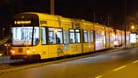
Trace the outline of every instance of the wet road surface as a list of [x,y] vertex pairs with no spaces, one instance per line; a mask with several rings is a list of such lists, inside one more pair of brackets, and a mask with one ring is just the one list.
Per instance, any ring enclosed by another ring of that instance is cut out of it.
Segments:
[[[137,59],[138,61],[138,49],[136,48],[132,48],[134,49],[127,49],[121,50],[114,52],[109,52],[102,54],[94,56],[92,55],[89,57],[84,58],[70,61],[63,62],[50,64],[42,64],[38,66],[32,66],[25,68],[21,67],[18,69],[19,68],[8,70],[2,70],[7,72],[1,73],[0,74],[0,78],[103,78],[123,78],[121,77],[115,77],[116,75],[111,71],[117,71],[121,69],[126,68],[130,69],[130,71],[137,71],[134,69],[138,67],[138,64],[134,66],[135,67],[131,69],[131,66],[132,62],[136,62]],[[124,77],[126,78],[130,78],[130,77]],[[131,78],[134,78],[132,76]],[[127,65],[129,66],[124,66]],[[122,73],[124,73],[123,71]],[[138,78],[138,76],[136,77]],[[112,76],[114,77],[111,77]]]

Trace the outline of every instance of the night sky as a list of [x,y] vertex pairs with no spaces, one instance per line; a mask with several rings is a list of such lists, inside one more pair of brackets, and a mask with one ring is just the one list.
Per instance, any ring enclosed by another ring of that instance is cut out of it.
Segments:
[[[126,0],[127,1],[126,6],[126,10],[125,7],[125,0],[59,0],[55,0],[55,13],[56,15],[60,15],[66,17],[75,18],[84,19],[89,21],[93,21],[95,14],[95,18],[96,22],[102,23],[103,24],[107,24],[107,20],[108,22],[110,19],[110,24],[114,25],[119,24],[123,24],[125,18],[125,14],[127,16],[135,16],[137,11],[138,11],[138,0]],[[15,15],[17,13],[28,11],[34,11],[48,13],[50,12],[49,6],[50,1],[48,0],[0,0],[0,24],[10,23],[11,20],[13,15]]]

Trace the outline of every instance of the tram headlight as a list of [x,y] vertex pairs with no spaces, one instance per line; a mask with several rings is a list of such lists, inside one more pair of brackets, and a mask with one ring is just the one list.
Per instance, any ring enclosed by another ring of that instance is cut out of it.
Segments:
[[11,54],[15,54],[15,50],[12,49],[10,50]]
[[1,56],[4,54],[0,53],[0,57]]
[[30,50],[27,50],[26,53],[29,54],[30,54]]

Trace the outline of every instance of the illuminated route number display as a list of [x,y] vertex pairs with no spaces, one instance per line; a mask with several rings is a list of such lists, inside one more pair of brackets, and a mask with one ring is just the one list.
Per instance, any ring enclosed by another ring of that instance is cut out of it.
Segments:
[[27,24],[31,24],[31,21],[29,20],[25,20],[27,21],[14,21],[15,26],[16,25],[25,24],[26,25]]

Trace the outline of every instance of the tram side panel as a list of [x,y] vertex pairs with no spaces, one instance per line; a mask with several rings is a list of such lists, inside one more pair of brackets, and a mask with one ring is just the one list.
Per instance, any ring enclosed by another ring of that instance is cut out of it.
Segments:
[[69,44],[70,42],[69,47],[69,54],[72,55],[81,54],[82,52],[82,47],[80,46],[82,46],[80,41],[81,41],[80,37],[81,33],[80,35],[80,29],[70,29],[69,32]]
[[122,39],[121,37],[122,42],[121,43],[124,48],[125,44],[125,31],[121,30],[122,34],[121,35]]
[[[41,59],[50,58],[62,56],[64,54],[63,51],[63,43],[62,45],[63,41],[63,37],[62,39],[63,35],[63,30],[61,26],[60,28],[60,24],[58,20],[58,16],[46,15],[41,15],[40,13],[39,17],[40,23],[40,27],[44,29],[41,29],[41,33],[39,34],[41,34],[41,38],[42,42],[41,45],[42,49],[42,53],[40,53],[41,55]],[[45,23],[41,21],[46,21],[46,23]],[[44,54],[46,51],[47,55]]]
[[115,36],[114,29],[110,27],[106,27],[105,25],[105,40],[106,40],[105,44],[106,48],[105,46],[106,49],[113,48],[114,46],[114,40]]
[[93,40],[94,36],[94,31],[93,24],[87,21],[83,21],[82,24],[82,36],[83,34],[82,38],[83,52],[84,53],[94,52],[94,38]]
[[[63,37],[62,39],[63,35],[62,37],[62,30],[63,32],[62,28],[50,28],[51,30],[47,32],[49,32],[48,35],[48,54],[49,58],[53,57],[57,57],[62,56],[64,55],[63,48],[63,43],[62,45],[63,41]],[[55,34],[54,30],[57,30]],[[52,29],[53,29],[53,30],[52,31]]]
[[109,46],[110,44],[110,48],[114,48],[114,43],[115,37],[115,33],[113,28],[109,28],[109,29],[110,41],[109,39],[110,43]]
[[110,48],[110,34],[109,30],[110,32],[109,27],[105,27],[105,42],[106,40],[105,45],[106,48]]
[[68,55],[72,54],[71,53],[70,48],[71,50],[69,39],[70,38],[69,33],[69,29],[73,28],[72,27],[72,20],[71,20],[67,18],[60,17],[60,22],[61,26],[63,29],[63,45],[64,45],[63,49],[64,47],[63,51],[65,56]]
[[70,49],[70,55],[73,55],[82,54],[82,49],[81,36],[81,22],[79,20],[73,19],[72,20],[72,28],[69,29],[69,41],[70,45],[69,43],[70,47],[69,51]]
[[128,30],[126,33],[126,47],[130,47],[130,32]]
[[122,34],[121,30],[116,29],[115,32],[115,37],[114,46],[117,47],[123,46],[122,45]]
[[113,48],[114,46],[114,38],[115,36],[113,28],[109,27],[105,27],[106,31],[105,29],[105,35],[106,43],[105,41],[106,49]]
[[102,25],[96,24],[95,27],[95,50],[98,51],[96,50],[101,50],[105,49],[106,40],[105,37],[106,37],[105,34],[105,29]]

